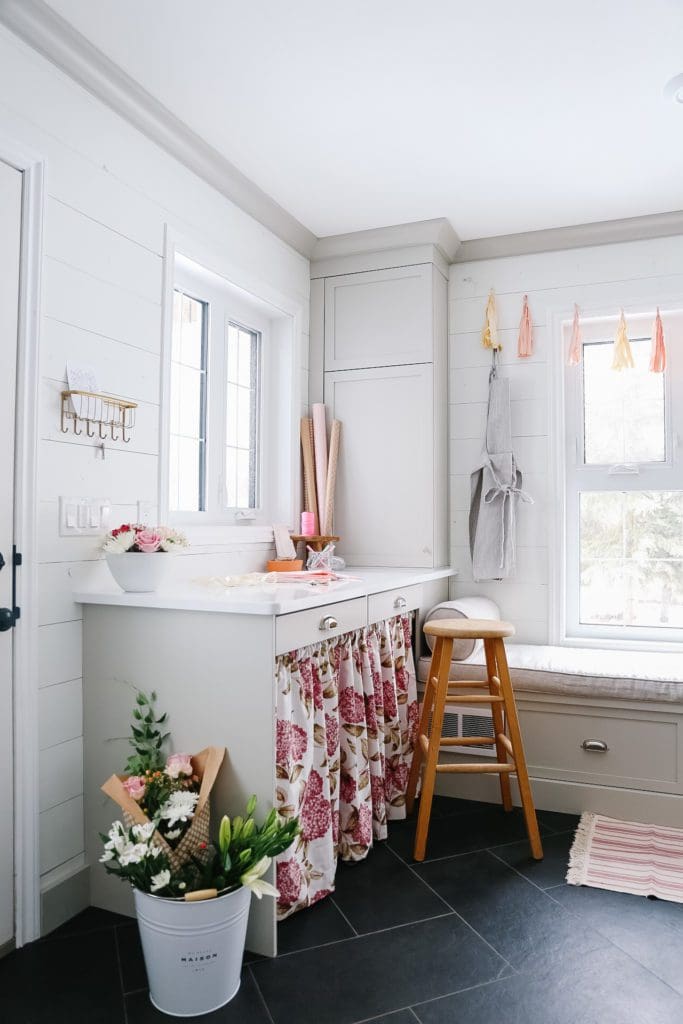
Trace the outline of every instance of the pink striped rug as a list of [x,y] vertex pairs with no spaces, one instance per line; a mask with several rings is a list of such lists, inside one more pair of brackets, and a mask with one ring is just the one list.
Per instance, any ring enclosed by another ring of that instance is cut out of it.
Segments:
[[583,813],[570,854],[569,867],[566,879],[569,884],[589,886],[644,896],[653,896],[683,904],[683,829],[657,825],[621,821],[591,813]]

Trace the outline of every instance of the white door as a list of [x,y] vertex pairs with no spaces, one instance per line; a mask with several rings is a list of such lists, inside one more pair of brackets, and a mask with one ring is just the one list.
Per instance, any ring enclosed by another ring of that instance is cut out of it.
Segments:
[[0,550],[5,564],[0,570],[0,780],[0,864],[0,952],[14,938],[13,803],[13,723],[12,704],[13,670],[13,630],[11,626],[13,614],[12,559],[14,527],[14,456],[17,342],[19,287],[22,173],[0,161]]
[[434,442],[433,367],[427,364],[325,373],[325,402],[329,405],[332,416],[342,422],[342,428],[335,502],[334,533],[340,536],[339,551],[349,565],[370,566],[431,567],[435,565]]

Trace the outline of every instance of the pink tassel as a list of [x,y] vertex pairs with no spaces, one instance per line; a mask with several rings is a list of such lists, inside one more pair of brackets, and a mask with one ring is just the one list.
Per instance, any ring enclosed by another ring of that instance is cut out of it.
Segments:
[[528,303],[528,298],[525,294],[523,302],[523,308],[519,331],[518,344],[518,357],[522,358],[531,356],[533,353],[533,335],[531,318]]
[[666,350],[664,338],[663,326],[659,310],[657,307],[656,318],[653,327],[651,355],[649,368],[651,372],[660,373],[664,372],[666,365]]
[[579,315],[579,307],[575,303],[571,339],[567,360],[567,366],[576,366],[580,365],[582,356],[582,336]]

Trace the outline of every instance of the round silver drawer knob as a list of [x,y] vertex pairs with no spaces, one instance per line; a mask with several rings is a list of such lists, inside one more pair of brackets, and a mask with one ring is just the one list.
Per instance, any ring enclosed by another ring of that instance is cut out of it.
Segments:
[[400,596],[395,599],[394,604],[394,609],[403,609],[407,608],[407,601],[404,597]]
[[581,745],[582,749],[589,752],[602,752],[600,753],[608,752],[609,748],[605,741],[594,739],[585,739]]
[[319,629],[322,631],[331,630],[337,629],[339,625],[338,620],[332,616],[327,616],[321,620]]

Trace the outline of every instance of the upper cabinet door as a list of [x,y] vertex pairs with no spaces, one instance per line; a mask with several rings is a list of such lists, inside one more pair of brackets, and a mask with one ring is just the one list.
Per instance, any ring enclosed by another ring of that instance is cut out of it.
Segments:
[[433,292],[432,277],[434,270],[431,264],[412,266],[351,274],[329,278],[325,281],[325,370],[330,371],[431,362],[433,358]]

